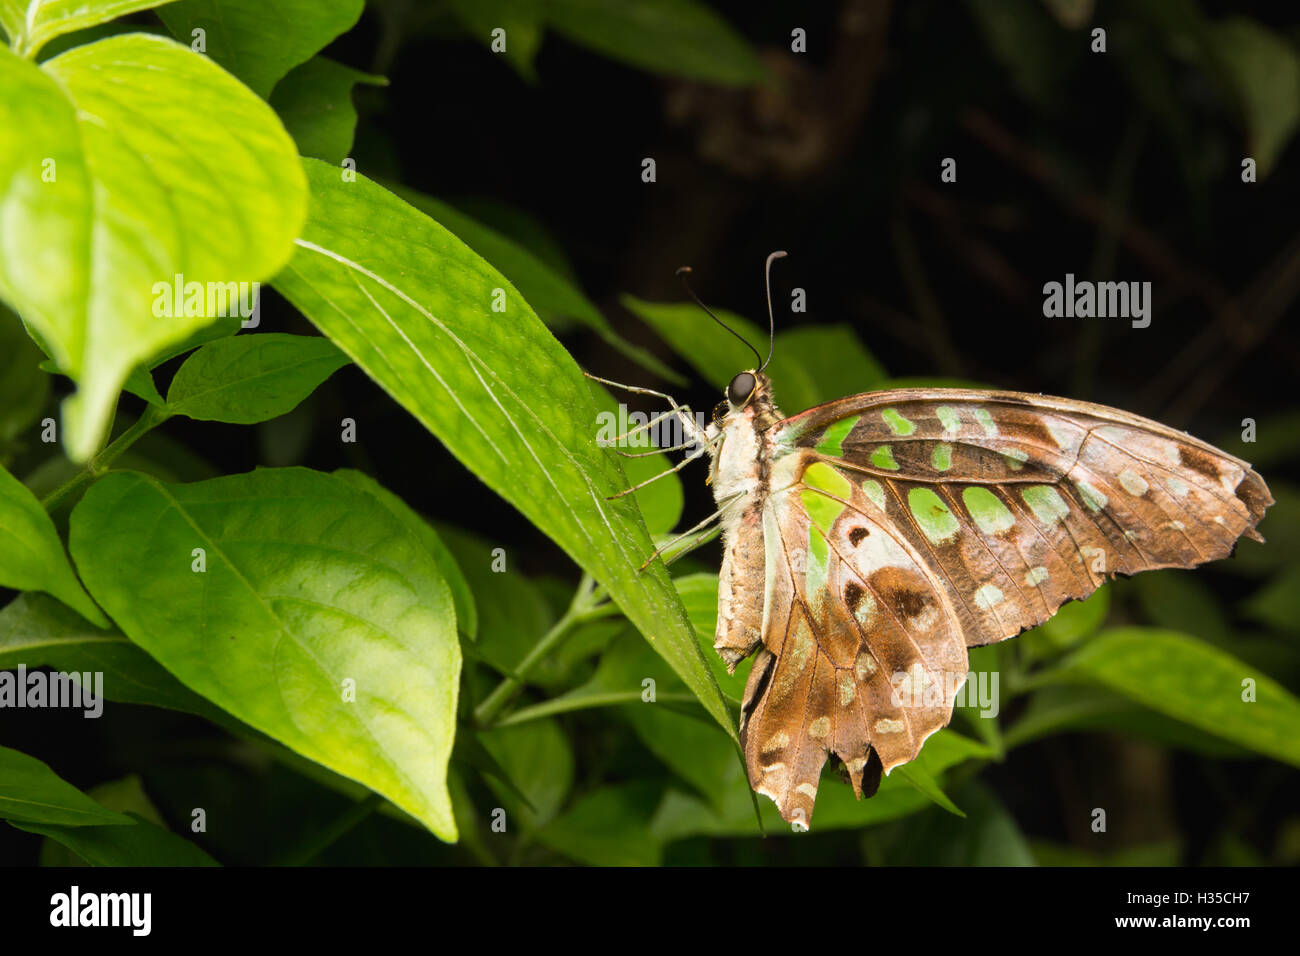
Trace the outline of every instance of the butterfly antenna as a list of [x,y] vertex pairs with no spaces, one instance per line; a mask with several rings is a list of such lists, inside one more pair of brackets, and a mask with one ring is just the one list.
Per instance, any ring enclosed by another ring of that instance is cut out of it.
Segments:
[[723,328],[738,339],[755,354],[757,360],[761,361],[762,356],[746,339],[716,316],[694,292],[686,278],[692,271],[689,266],[680,266],[675,273],[690,296],[701,309]]
[[765,284],[768,310],[769,314],[769,351],[767,359],[760,367],[759,371],[765,369],[772,359],[774,348],[774,322],[770,282],[770,275],[772,262],[777,259],[786,257],[787,253],[783,251],[774,251],[767,257],[765,265]]

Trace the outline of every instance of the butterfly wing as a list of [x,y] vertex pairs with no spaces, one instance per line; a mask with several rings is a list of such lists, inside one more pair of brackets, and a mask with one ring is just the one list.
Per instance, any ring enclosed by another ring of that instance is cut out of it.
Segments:
[[1194,438],[1140,417],[1088,403],[1012,393],[907,389],[858,396],[819,407],[774,425],[772,485],[762,512],[767,573],[762,643],[743,702],[742,739],[754,788],[774,798],[787,820],[808,823],[827,749],[843,759],[856,791],[875,766],[887,771],[915,757],[926,737],[947,723],[966,665],[966,647],[1002,640],[1047,619],[1067,600],[1084,597],[1110,576],[1163,567],[1186,567],[1229,555],[1240,535],[1250,535],[1272,499],[1261,478],[1246,464]]

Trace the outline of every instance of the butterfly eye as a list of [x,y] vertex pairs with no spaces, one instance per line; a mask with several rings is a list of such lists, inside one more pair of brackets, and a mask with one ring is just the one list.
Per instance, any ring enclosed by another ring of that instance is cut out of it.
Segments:
[[738,408],[744,406],[750,399],[757,386],[756,376],[750,372],[741,372],[733,378],[727,389],[727,398],[732,406]]
[[717,404],[713,412],[713,421],[719,425],[731,409],[730,403],[726,401],[722,401]]

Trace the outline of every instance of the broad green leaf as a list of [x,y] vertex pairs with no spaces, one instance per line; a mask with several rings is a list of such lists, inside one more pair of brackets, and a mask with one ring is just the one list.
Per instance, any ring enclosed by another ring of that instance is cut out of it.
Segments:
[[363,0],[181,0],[159,10],[159,15],[174,37],[187,44],[193,42],[195,29],[204,31],[205,53],[265,99],[279,80],[294,67],[307,60],[356,23],[364,6]]
[[0,0],[0,25],[4,28],[14,52],[29,59],[33,58],[43,45],[54,37],[102,24],[132,12],[162,6],[172,0]]
[[100,826],[92,827],[34,823],[13,823],[18,829],[44,836],[62,845],[92,866],[119,867],[123,866],[176,867],[218,866],[218,862],[195,844],[163,827],[131,812],[126,818],[134,821],[135,826]]
[[[451,9],[473,38],[497,54],[499,47],[493,44],[505,43],[499,53],[525,80],[534,81],[536,76],[533,63],[543,35],[543,6],[550,0],[450,0]],[[493,33],[499,29],[505,32],[503,36]]]
[[[1178,632],[1149,628],[1126,627],[1106,630],[1062,664],[1058,676],[1083,678],[1104,685],[1148,707],[1224,739],[1294,765],[1300,765],[1300,701],[1273,680],[1217,648]],[[1247,679],[1252,682],[1255,701],[1244,700]]]
[[[71,550],[90,592],[98,596],[124,632],[186,685],[255,728],[308,757],[383,794],[449,842],[456,836],[444,774],[452,747],[460,662],[451,596],[424,544],[379,501],[344,481],[304,469],[267,469],[185,485],[169,485],[136,473],[112,473],[92,486],[71,514]],[[197,571],[195,549],[201,549],[205,564]]]
[[[679,474],[668,474],[656,479],[676,463],[664,454],[654,454],[643,457],[620,457],[628,488],[652,479],[656,480],[634,493],[636,501],[648,530],[655,535],[667,533],[676,526],[681,516],[684,503],[682,481]],[[629,422],[626,406],[620,405],[604,387],[592,387],[592,396],[597,406],[598,433],[605,420],[614,424],[613,436],[622,434],[641,421]],[[638,455],[651,450],[655,445],[638,446],[626,443],[620,450]],[[696,479],[702,481],[708,465],[702,462],[693,466]],[[676,433],[668,429],[659,435],[671,435]],[[641,560],[650,557],[648,551]]]
[[1028,630],[1019,639],[1032,660],[1053,657],[1096,632],[1105,622],[1110,606],[1110,595],[1108,586],[1103,586],[1083,600],[1067,602],[1043,624]]
[[1268,175],[1300,124],[1300,54],[1293,43],[1257,21],[1243,17],[1230,17],[1212,26],[1211,40],[1215,53],[1233,84],[1238,106],[1248,137],[1248,149],[1257,162],[1259,176]]
[[[649,325],[709,383],[723,389],[739,371],[755,368],[755,353],[712,320],[694,303],[652,303],[624,294],[620,299],[621,304]],[[766,332],[750,321],[728,310],[711,307],[719,319],[758,350],[767,338]],[[774,390],[783,386],[773,375]]]
[[[496,794],[507,802],[511,811],[520,814],[523,824],[530,829],[546,825],[559,813],[573,786],[575,774],[575,761],[571,745],[558,722],[553,720],[537,720],[525,724],[479,732],[478,737],[484,747],[522,789],[529,805],[522,804],[506,785],[493,781],[489,782]],[[490,816],[490,808],[483,808],[483,816]]]
[[614,331],[605,317],[585,295],[572,278],[556,270],[520,243],[488,227],[443,201],[396,184],[392,190],[404,200],[430,216],[507,277],[539,317],[553,327],[568,319],[574,319],[596,332],[603,340],[646,369],[670,381],[682,381],[678,375],[647,351],[626,341]]
[[352,90],[358,84],[385,86],[389,83],[386,78],[359,71],[321,56],[315,56],[291,70],[275,87],[269,101],[293,138],[301,155],[317,158],[337,165],[351,153],[357,122],[357,114],[352,102]]
[[749,85],[763,80],[767,74],[757,54],[733,28],[705,4],[690,0],[546,0],[546,24],[573,41],[638,68],[726,85]]
[[869,860],[876,865],[991,866],[1034,866],[1035,862],[1030,846],[1014,820],[993,791],[977,781],[971,781],[956,794],[967,811],[966,819],[936,812],[897,828],[894,840],[884,848],[883,859],[869,853]]
[[181,366],[170,384],[165,408],[168,413],[198,420],[250,424],[278,417],[292,410],[348,360],[327,338],[267,332],[219,339],[200,347]]
[[77,382],[78,391],[64,402],[64,440],[70,457],[81,462],[94,452],[106,431],[118,393],[133,367],[213,321],[216,315],[175,315],[154,287],[166,288],[181,274],[185,283],[256,282],[276,272],[287,258],[305,213],[306,189],[293,144],[274,113],[239,82],[203,57],[164,38],[132,33],[77,47],[37,67],[0,48],[0,200],[5,205],[5,243],[0,252],[0,296],[17,310],[62,371]]
[[663,840],[646,826],[659,798],[659,788],[644,781],[600,788],[580,798],[572,808],[538,833],[538,839],[551,848],[577,861],[598,866],[653,866],[659,862]]
[[1169,747],[1219,758],[1251,756],[1251,752],[1214,735],[1138,704],[1124,695],[1100,686],[1061,684],[1044,686],[1033,692],[1023,710],[1005,732],[1004,745],[1008,748],[1019,747],[1033,741],[1064,733],[1080,731],[1116,731],[1129,736],[1138,736]]
[[774,356],[770,368],[773,375],[791,374],[797,369],[806,375],[806,382],[798,392],[793,381],[788,385],[783,381],[781,400],[786,411],[792,414],[828,401],[881,388],[886,380],[886,373],[882,365],[865,349],[852,329],[846,325],[797,326],[777,334]]
[[169,831],[161,816],[144,791],[139,776],[133,775],[93,787],[87,793],[101,805],[116,812],[129,815],[137,821],[135,826],[111,827],[71,827],[48,824],[15,824],[21,829],[49,837],[41,852],[41,866],[67,866],[85,863],[104,866],[213,866],[218,865],[208,854],[191,842]]
[[0,463],[5,463],[5,445],[16,438],[36,421],[44,407],[49,394],[50,380],[41,370],[42,353],[25,333],[19,320],[4,306],[0,304]]
[[[441,226],[363,177],[343,184],[337,169],[306,159],[313,198],[312,213],[293,260],[276,281],[277,287],[363,369],[439,438],[452,453],[561,546],[602,585],[729,733],[735,733],[719,690],[704,661],[680,603],[660,561],[637,571],[653,546],[630,496],[607,500],[628,485],[614,453],[596,446],[597,406],[576,365],[505,278]],[[505,295],[506,312],[491,310],[498,288]]]
[[21,752],[0,746],[0,817],[10,821],[78,827],[109,825],[132,825],[132,819],[104,807],[61,778],[48,766],[39,760]]
[[478,619],[475,601],[468,583],[454,556],[431,525],[401,499],[365,473],[351,469],[337,469],[332,475],[372,495],[407,527],[411,529],[427,550],[449,588],[454,605],[458,629],[472,640],[477,636]]
[[0,669],[12,669],[22,664],[29,668],[46,666],[65,673],[103,673],[103,696],[117,702],[150,705],[194,713],[219,723],[233,723],[227,715],[188,689],[140,648],[119,632],[102,630],[92,626],[79,614],[37,591],[20,595],[0,611]]
[[83,589],[70,564],[52,520],[32,493],[5,469],[0,466],[0,586],[23,590],[42,590],[59,599],[99,626],[107,627],[109,622]]
[[534,216],[514,205],[490,196],[459,196],[453,203],[453,207],[477,222],[510,239],[530,252],[554,271],[574,284],[578,284],[575,270],[563,246],[547,227]]

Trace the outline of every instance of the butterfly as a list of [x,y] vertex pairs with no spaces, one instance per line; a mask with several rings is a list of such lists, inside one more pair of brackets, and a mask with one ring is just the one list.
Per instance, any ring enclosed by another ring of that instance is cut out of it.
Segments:
[[[685,463],[707,451],[717,511],[688,534],[716,521],[723,541],[715,648],[732,672],[740,661],[755,656],[742,701],[739,735],[752,788],[775,802],[783,818],[802,830],[810,826],[823,765],[834,754],[859,798],[874,795],[882,775],[915,758],[927,738],[949,722],[958,690],[968,674],[968,648],[1005,640],[1049,619],[1065,602],[1086,597],[1109,578],[1157,568],[1188,567],[1229,556],[1241,536],[1263,541],[1255,527],[1273,500],[1262,478],[1246,463],[1184,433],[1122,410],[1076,400],[1005,391],[943,388],[901,388],[849,396],[788,417],[777,407],[764,363],[733,376],[709,426],[664,394],[696,447]],[[770,268],[775,252],[767,260],[770,328]]]

